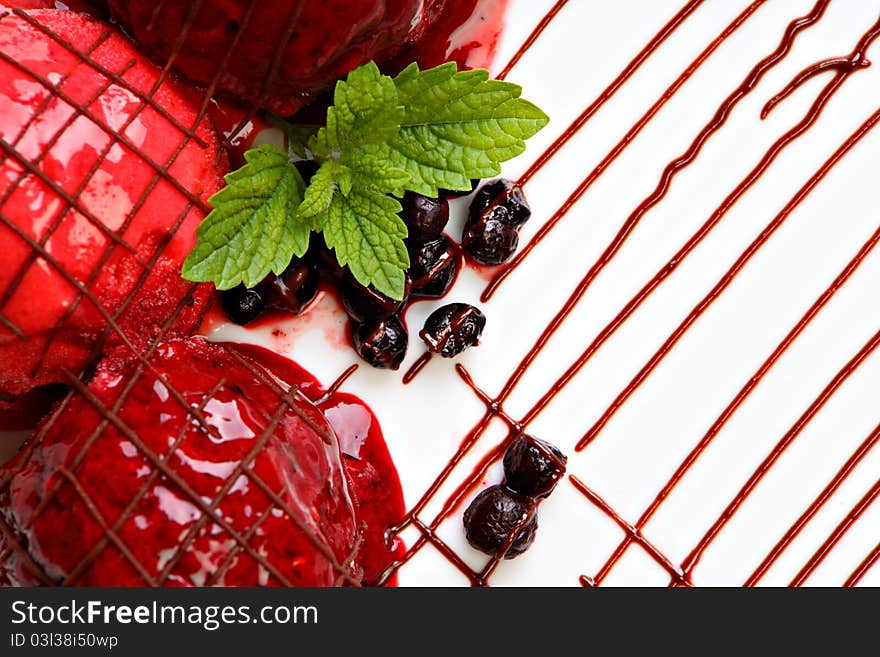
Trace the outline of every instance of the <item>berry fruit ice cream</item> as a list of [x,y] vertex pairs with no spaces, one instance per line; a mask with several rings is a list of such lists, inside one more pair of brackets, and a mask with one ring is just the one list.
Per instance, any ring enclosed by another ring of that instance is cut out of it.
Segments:
[[376,572],[393,556],[381,543],[381,532],[401,506],[399,485],[381,441],[362,435],[351,474],[343,463],[352,458],[351,445],[339,450],[352,409],[345,399],[321,410],[306,397],[317,391],[314,380],[297,374],[296,366],[268,369],[259,359],[260,353],[189,338],[162,342],[150,359],[150,369],[142,372],[124,349],[102,361],[87,391],[73,397],[54,419],[47,419],[32,447],[23,451],[0,475],[9,481],[0,498],[0,518],[18,546],[0,567],[0,577],[14,584],[141,585],[326,585],[359,583],[364,570]]
[[[201,95],[165,77],[121,33],[101,21],[73,12],[42,9],[19,15],[0,7],[0,260],[0,404],[12,402],[19,395],[39,385],[68,380],[68,373],[79,375],[101,342],[140,344],[164,322],[185,333],[197,325],[209,297],[210,287],[194,287],[180,277],[181,263],[193,246],[195,229],[205,214],[205,199],[220,188],[225,164],[212,129],[200,115]],[[85,62],[76,51],[88,53]]]
[[[209,0],[200,3],[188,2],[161,3],[159,11],[155,0],[109,0],[114,15],[161,65],[172,59],[177,69],[204,85],[226,91],[284,114],[292,113],[352,69],[372,59],[382,64],[404,50],[407,59],[429,67],[451,59],[477,67],[487,63],[500,29],[505,0],[329,0],[300,2],[296,0]],[[479,61],[468,61],[472,51],[483,48]]]

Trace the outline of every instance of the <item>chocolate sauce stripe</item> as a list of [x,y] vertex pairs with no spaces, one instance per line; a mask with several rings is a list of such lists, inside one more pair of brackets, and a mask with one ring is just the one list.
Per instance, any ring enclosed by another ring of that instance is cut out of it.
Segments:
[[789,586],[801,586],[814,572],[848,531],[871,506],[880,493],[880,480],[878,480],[850,511],[811,558],[792,580]]
[[743,586],[755,586],[772,566],[785,550],[795,539],[840,487],[880,440],[880,423],[875,428],[858,447],[832,479],[779,540],[746,581]]
[[[822,90],[803,119],[774,143],[758,164],[743,180],[690,239],[627,304],[625,308],[612,322],[618,326],[634,312],[656,287],[672,274],[686,257],[693,251],[724,217],[729,210],[761,177],[785,148],[796,139],[806,133],[817,121],[824,107],[853,72],[860,69],[857,65],[838,70]],[[878,117],[876,112],[832,157],[786,207],[782,214],[752,244],[736,262],[732,271],[739,271],[815,185],[821,180],[840,158],[874,126]],[[684,329],[678,335],[674,334],[617,397],[577,444],[576,449],[581,450],[594,440],[620,407],[625,403],[690,324],[683,324]],[[880,34],[880,19],[860,40],[850,58],[862,60],[868,48]],[[708,303],[714,300],[713,293],[720,294],[730,281],[722,280],[722,284],[707,297]],[[695,313],[686,320],[692,323],[704,310],[698,306]]]
[[[690,161],[685,159],[690,152],[693,159],[704,141],[723,124],[736,102],[756,85],[764,73],[784,57],[790,49],[798,32],[815,23],[822,17],[829,0],[818,0],[811,13],[806,16],[796,19],[789,25],[779,46],[772,54],[760,62],[740,87],[716,113],[716,124],[710,123],[679,162],[679,166]],[[492,418],[497,415],[503,401],[515,385],[518,373],[531,364],[523,360],[496,400],[486,404],[487,412],[480,421],[463,440],[460,447],[406,517],[396,526],[390,529],[390,533],[394,535],[410,524],[415,516],[433,497],[449,476],[454,468],[471,449]],[[459,487],[455,494],[447,502],[443,510],[430,525],[437,526],[455,507],[461,500],[465,491],[475,486],[485,466],[479,469]],[[541,347],[537,345],[530,353],[534,359]],[[563,318],[571,311],[564,308],[560,314]],[[555,327],[551,324],[545,333],[554,331]],[[672,163],[667,169],[667,173],[675,170]],[[513,439],[509,436],[507,442]]]
[[498,74],[495,78],[502,80],[506,78],[509,73],[517,64],[525,54],[535,43],[540,37],[548,26],[567,3],[569,0],[557,0],[551,9],[545,14],[508,62],[505,66]]
[[[741,24],[740,20],[745,20],[743,16],[747,17],[751,13],[750,10],[753,10],[753,6],[755,9],[759,3],[752,3],[747,11],[749,13],[744,13],[739,16],[731,25],[729,25],[725,32],[727,36],[735,30],[735,27],[737,27]],[[650,49],[647,45],[645,50],[640,53],[639,57],[647,57],[646,52],[648,53],[653,52],[653,49],[660,45],[665,38],[669,34],[665,34],[663,38],[658,39],[659,35],[655,37],[655,41],[652,41],[650,45],[649,43]],[[683,21],[687,14],[695,9],[697,4],[699,4],[699,0],[695,3],[690,3],[685,9],[690,9],[686,14],[684,9],[680,13],[673,22],[676,26],[679,22]],[[707,56],[707,52],[711,53],[713,51],[720,45],[721,41],[715,39],[703,53],[703,57]],[[676,88],[682,84],[683,84],[685,80],[689,77],[692,72],[691,70],[690,73],[686,70],[678,79],[674,84]],[[482,432],[481,428],[478,432],[475,428],[465,439],[464,445],[469,444],[469,440],[471,437],[478,438]],[[510,385],[510,379],[505,386],[505,388],[499,396],[498,405],[509,395],[509,391],[505,392]],[[448,474],[447,469],[444,469],[439,478],[445,479]],[[619,83],[616,85],[618,86],[622,85],[626,78],[618,77]],[[496,414],[492,409],[491,405],[488,405],[488,409],[490,413],[490,416]],[[662,104],[665,100],[666,94],[663,94],[658,102]],[[420,503],[416,505],[418,509],[424,506],[424,504]],[[457,464],[458,460],[457,458],[452,465]],[[465,452],[469,451],[469,447],[463,451]],[[535,354],[538,349],[537,350],[538,345],[536,344]],[[430,488],[429,490],[427,494],[432,492]],[[689,70],[693,67],[689,67],[688,71]],[[622,145],[626,142],[621,142]],[[695,5],[692,7],[689,5]],[[465,454],[461,454],[462,457]],[[656,109],[659,110],[659,107]],[[670,27],[669,25],[666,27]],[[660,34],[664,34],[663,32]]]
[[[667,571],[673,581],[683,584],[687,582],[684,572],[678,567],[650,541],[642,534],[641,530],[629,523],[619,514],[601,497],[576,476],[570,475],[569,480],[575,488],[621,528],[630,540],[629,544],[636,543],[645,551],[662,567]],[[590,580],[594,585],[596,580]]]
[[[776,50],[758,64],[718,109],[712,120],[706,124],[685,152],[666,166],[654,191],[634,210],[595,266],[601,269],[619,249],[645,213],[662,201],[678,172],[688,167],[698,156],[705,142],[724,125],[735,106],[756,87],[765,73],[771,69],[787,55],[799,33],[821,20],[830,0],[818,0],[811,13],[790,23]],[[481,297],[484,302],[489,300],[510,274],[516,269],[567,214],[570,209],[587,190],[592,182],[588,177],[541,227],[532,240],[525,244],[508,264],[504,266],[486,287]],[[758,9],[759,4],[754,2],[746,11]],[[586,285],[592,280],[588,273]]]
[[844,584],[845,587],[853,587],[858,585],[861,580],[873,567],[880,558],[880,541],[878,543],[846,580]]
[[[640,528],[644,527],[679,482],[696,462],[733,415],[757,387],[776,363],[838,291],[849,279],[880,241],[880,228],[878,228],[836,278],[799,320],[768,357],[737,393],[679,466],[636,523],[636,527]],[[625,539],[595,578],[600,583],[619,559],[628,544]]]
[[[666,40],[670,35],[674,33],[697,8],[703,4],[703,0],[689,0],[673,17],[670,21],[663,26],[642,49],[599,95],[583,111],[572,123],[533,163],[519,178],[519,183],[524,186],[614,95],[632,76],[641,66]],[[513,65],[509,63],[508,68]]]
[[686,574],[690,575],[697,565],[701,557],[745,501],[787,449],[844,383],[858,368],[880,345],[880,331],[878,331],[840,370],[786,433],[771,450],[712,525],[688,555],[682,565]]
[[[537,358],[542,349],[575,308],[599,275],[624,245],[646,212],[664,198],[675,172],[685,167],[694,160],[703,144],[726,120],[736,103],[750,91],[773,61],[777,62],[780,58],[774,55],[760,63],[737,90],[723,103],[714,120],[702,130],[686,154],[667,167],[656,190],[644,200],[629,217],[613,240],[577,285],[569,297],[511,375],[499,395],[500,399],[506,399]],[[784,148],[812,126],[818,118],[820,110],[842,83],[845,77],[836,77],[825,88],[804,119],[773,144],[758,164],[740,183],[677,253],[642,289],[610,324],[605,327],[596,340],[600,345],[617,329],[623,319],[629,316],[657,286],[675,271],[685,257],[699,245],[742,195],[752,187]],[[572,366],[570,373],[576,372],[591,356],[594,350],[587,349]]]

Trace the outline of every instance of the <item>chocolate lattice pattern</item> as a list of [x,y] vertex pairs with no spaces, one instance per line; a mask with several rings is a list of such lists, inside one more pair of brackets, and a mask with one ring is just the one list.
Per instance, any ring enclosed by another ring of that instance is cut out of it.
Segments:
[[[266,427],[247,456],[228,477],[213,500],[205,501],[167,464],[186,438],[183,430],[165,454],[154,453],[118,415],[126,399],[146,371],[159,378],[192,421],[211,431],[201,412],[213,393],[206,394],[200,404],[192,405],[149,362],[157,346],[168,337],[180,313],[193,302],[194,284],[146,345],[122,329],[118,321],[140,291],[154,264],[161,258],[167,242],[160,242],[146,259],[136,258],[142,272],[135,286],[113,312],[104,307],[90,288],[116,248],[135,254],[139,251],[125,239],[127,229],[160,180],[174,188],[184,210],[171,227],[172,235],[192,208],[208,211],[204,200],[181,184],[169,171],[181,152],[192,141],[199,143],[197,129],[205,117],[213,87],[205,94],[193,126],[182,125],[153,98],[174,65],[173,56],[148,94],[128,82],[125,75],[135,62],[125,62],[119,70],[109,70],[91,56],[112,34],[106,29],[93,43],[75,45],[21,10],[0,14],[0,21],[15,15],[75,56],[76,65],[57,80],[47,80],[24,64],[0,52],[0,57],[27,78],[45,87],[50,93],[14,140],[0,140],[4,160],[17,163],[21,174],[0,199],[0,222],[30,247],[30,254],[0,297],[0,321],[19,340],[30,338],[2,311],[29,270],[43,262],[56,270],[77,294],[51,332],[40,359],[44,358],[61,328],[80,304],[88,304],[99,313],[108,326],[93,355],[93,361],[110,334],[134,355],[138,365],[111,408],[106,405],[79,379],[80,372],[67,372],[72,389],[25,448],[24,456],[36,449],[74,399],[85,399],[103,418],[74,455],[30,519],[32,523],[65,486],[73,490],[105,533],[61,582],[52,577],[30,558],[26,549],[3,520],[0,525],[6,546],[3,561],[16,552],[32,576],[47,585],[76,584],[80,576],[108,550],[115,550],[139,573],[145,585],[163,585],[177,562],[209,521],[222,529],[235,544],[206,584],[218,583],[239,553],[245,553],[269,574],[268,583],[290,585],[288,578],[269,560],[248,542],[270,514],[282,514],[302,531],[338,572],[337,584],[360,585],[360,573],[355,570],[353,553],[341,565],[327,544],[308,528],[283,498],[283,491],[272,490],[250,467],[284,414],[291,411],[311,423],[292,398],[299,392],[295,387],[285,390],[264,375],[246,359],[231,353],[276,393],[278,411],[264,418]],[[157,577],[139,561],[118,534],[148,490],[160,479],[170,481],[201,514],[198,521],[192,525]],[[154,468],[123,512],[116,518],[103,517],[77,477],[77,470],[100,435],[110,427],[127,437]],[[115,146],[134,152],[155,173],[117,230],[108,229],[81,199],[81,193]],[[77,188],[70,194],[39,168],[41,161],[71,126],[82,117],[99,127],[109,139]],[[82,281],[64,267],[46,247],[51,238],[73,212],[83,216],[107,238],[103,254],[89,277]],[[28,235],[3,209],[13,192],[29,176],[35,177],[61,199],[64,205],[41,236]],[[125,135],[128,127],[148,108],[164,117],[177,135],[177,143],[167,161],[157,162]],[[245,533],[238,532],[217,508],[241,475],[263,492],[267,503]],[[45,144],[37,158],[27,159],[18,150],[19,141],[48,109],[53,98],[61,101],[74,111]],[[90,104],[111,88],[122,89],[139,102],[122,126],[112,126],[90,109]],[[78,102],[65,92],[65,82],[81,68],[100,74],[104,82],[86,102]],[[0,494],[8,493],[12,472],[0,482]],[[324,429],[312,426],[326,440],[331,440]]]

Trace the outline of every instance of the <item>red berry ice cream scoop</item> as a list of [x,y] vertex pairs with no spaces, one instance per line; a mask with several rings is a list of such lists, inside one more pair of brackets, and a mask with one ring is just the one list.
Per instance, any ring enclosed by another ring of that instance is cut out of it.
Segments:
[[[487,43],[492,47],[500,29],[500,14],[507,0],[214,0],[157,3],[153,0],[109,0],[112,11],[141,45],[162,64],[171,61],[178,70],[208,87],[223,90],[282,114],[291,114],[352,69],[372,59],[382,63],[406,47],[410,58],[406,64],[417,59],[426,67],[452,58],[464,63],[469,52]],[[433,61],[420,61],[418,44],[423,40],[431,42],[425,52]]]
[[245,354],[195,337],[160,343],[144,370],[124,349],[102,361],[92,382],[38,429],[36,441],[0,472],[0,517],[3,533],[14,538],[17,547],[0,564],[0,584],[5,577],[11,584],[142,585],[202,586],[329,585],[358,582],[359,568],[353,565],[361,537],[336,437],[323,414],[296,387]]
[[209,297],[209,287],[194,287],[180,277],[181,264],[194,243],[195,228],[206,213],[205,199],[220,187],[223,164],[212,128],[200,116],[202,98],[199,93],[161,75],[161,70],[146,60],[119,31],[100,21],[74,12],[50,10],[16,13],[0,7],[0,314],[0,405],[41,384],[63,381],[81,372],[100,344],[141,343],[164,323],[187,333],[198,323]]

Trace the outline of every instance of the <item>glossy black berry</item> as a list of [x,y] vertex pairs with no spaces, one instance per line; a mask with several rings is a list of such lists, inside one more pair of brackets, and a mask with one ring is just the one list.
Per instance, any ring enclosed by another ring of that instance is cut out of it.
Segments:
[[319,168],[319,164],[313,160],[298,160],[294,164],[306,184],[308,183]]
[[412,245],[440,237],[448,222],[449,216],[449,206],[445,199],[434,199],[411,192],[406,192],[402,201],[403,208],[401,215],[408,229],[408,240]]
[[402,322],[398,316],[393,315],[387,319],[354,325],[352,338],[354,343],[355,349],[362,359],[374,367],[383,369],[398,370],[405,357],[408,343],[408,333]]
[[403,300],[395,300],[378,291],[372,286],[366,287],[360,284],[347,269],[342,278],[342,301],[347,314],[357,323],[375,323],[387,318],[399,311],[405,303],[409,295],[411,286],[408,276],[406,283]]
[[222,291],[221,296],[221,303],[225,313],[232,322],[241,325],[245,325],[256,319],[263,311],[267,304],[267,297],[265,285],[261,284],[254,288],[247,288],[242,284],[234,288]]
[[469,206],[469,222],[486,221],[494,219],[504,224],[517,228],[526,223],[531,215],[531,209],[519,185],[507,179],[500,179],[483,186],[475,195]]
[[422,330],[418,333],[432,353],[436,353],[447,358],[456,356],[469,347],[477,345],[486,323],[486,318],[480,310],[468,304],[460,303],[452,303],[439,308],[429,315]]
[[464,513],[463,520],[467,541],[475,548],[489,555],[496,556],[516,529],[521,527],[503,557],[509,559],[515,557],[527,550],[533,542],[537,528],[537,516],[533,504],[527,499],[499,485],[494,485],[481,492],[471,503]]
[[503,461],[506,485],[515,492],[527,496],[541,498],[548,496],[565,473],[567,458],[558,448],[551,444],[528,435],[522,435],[514,441],[506,451]]
[[334,252],[327,246],[323,236],[319,233],[311,233],[309,247],[305,257],[306,260],[318,266],[320,270],[329,274],[335,278],[341,277],[343,272],[342,267],[338,264]]
[[409,249],[411,266],[409,271],[412,282],[411,295],[415,297],[432,298],[439,298],[445,295],[455,278],[458,268],[458,254],[452,243],[444,234],[437,239],[431,240]]
[[280,276],[272,276],[267,280],[268,294],[268,305],[277,309],[298,314],[313,300],[317,293],[319,280],[319,272],[316,265],[299,258],[294,258],[290,264]]
[[439,192],[440,198],[446,199],[451,198],[456,198],[468,195],[474,191],[480,183],[480,179],[471,179],[470,183],[471,185],[470,190],[456,190],[440,189]]
[[515,228],[496,219],[489,219],[485,221],[473,221],[469,219],[465,226],[461,244],[464,253],[478,263],[486,265],[499,265],[510,259],[518,246],[519,237]]

